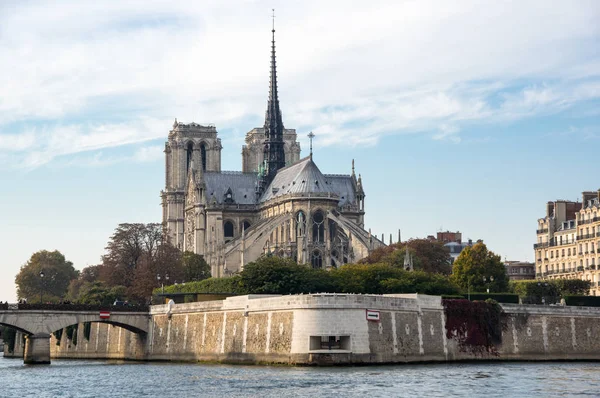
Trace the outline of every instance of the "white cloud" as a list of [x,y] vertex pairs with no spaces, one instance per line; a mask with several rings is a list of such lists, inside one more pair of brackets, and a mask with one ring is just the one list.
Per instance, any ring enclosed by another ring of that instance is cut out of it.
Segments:
[[[435,138],[460,136],[443,131],[448,126],[459,130],[463,123],[485,123],[562,111],[586,100],[600,98],[600,61],[596,49],[599,32],[600,7],[593,1],[576,1],[547,5],[545,1],[485,2],[471,0],[453,4],[442,1],[355,2],[276,2],[278,73],[285,126],[315,130],[323,145],[374,144],[386,134],[428,132]],[[218,128],[237,132],[231,139],[240,146],[243,132],[253,127],[246,122],[262,117],[266,101],[270,30],[268,15],[273,4],[262,1],[235,3],[213,1],[195,2],[138,1],[124,0],[113,4],[73,1],[59,3],[45,1],[0,3],[0,88],[0,162],[20,158],[19,164],[34,168],[62,156],[164,138],[173,119],[217,124]],[[149,153],[134,153],[127,159],[157,159]]]

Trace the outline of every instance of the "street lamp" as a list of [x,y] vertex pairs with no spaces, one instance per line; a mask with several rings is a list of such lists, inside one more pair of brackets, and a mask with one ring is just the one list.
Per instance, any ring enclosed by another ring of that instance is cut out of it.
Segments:
[[[487,286],[487,291],[488,295],[490,291],[489,284],[490,282],[491,284],[494,280],[494,277],[492,276],[489,277],[489,282]],[[486,276],[483,276],[483,282],[486,283],[488,282],[488,278],[487,280]]]
[[41,283],[40,292],[40,304],[43,304],[43,290],[44,278],[45,274],[43,270],[41,270],[39,274]]
[[169,275],[167,274],[165,274],[164,279],[164,281],[161,281],[161,277],[160,274],[157,274],[156,279],[157,277],[158,282],[161,284],[162,294],[164,294],[164,284],[165,280],[167,283],[169,279]]
[[537,285],[542,288],[542,297],[541,299],[542,305],[545,305],[545,296],[546,288],[549,286],[547,282],[542,283],[538,282]]

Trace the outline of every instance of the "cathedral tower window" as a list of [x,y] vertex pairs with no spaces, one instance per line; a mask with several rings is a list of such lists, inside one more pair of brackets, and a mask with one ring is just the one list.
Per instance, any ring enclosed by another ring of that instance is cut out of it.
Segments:
[[194,143],[190,142],[187,144],[186,153],[187,156],[186,161],[186,170],[188,170],[189,172],[190,165],[193,159],[193,144]]
[[313,241],[322,243],[325,241],[324,236],[324,217],[322,211],[316,211],[313,216],[312,237]]
[[224,224],[224,237],[226,240],[231,239],[234,237],[234,226],[233,222],[229,221],[225,221]]
[[207,160],[206,155],[206,146],[203,142],[200,146],[200,150],[202,169],[204,171],[206,171]]

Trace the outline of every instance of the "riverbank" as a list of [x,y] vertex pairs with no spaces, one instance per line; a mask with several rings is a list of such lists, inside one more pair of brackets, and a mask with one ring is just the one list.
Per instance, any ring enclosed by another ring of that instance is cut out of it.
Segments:
[[[600,360],[600,342],[594,337],[600,335],[600,312],[597,308],[503,305],[505,316],[498,340],[491,346],[471,346],[459,335],[448,333],[446,311],[440,297],[419,295],[370,295],[312,294],[281,296],[239,296],[220,301],[154,306],[150,310],[148,335],[140,335],[107,323],[91,323],[87,329],[81,324],[70,337],[63,331],[61,340],[51,337],[51,358],[128,359],[146,361],[199,361],[215,363],[311,365],[340,365],[472,361],[521,361]],[[17,337],[14,353],[5,356],[22,356],[22,339]],[[477,329],[468,331],[473,336]]]

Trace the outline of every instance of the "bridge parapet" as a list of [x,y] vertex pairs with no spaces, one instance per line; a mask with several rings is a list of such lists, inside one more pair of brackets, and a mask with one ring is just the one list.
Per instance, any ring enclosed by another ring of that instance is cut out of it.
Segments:
[[32,304],[24,303],[0,303],[0,310],[33,310],[56,311],[103,311],[136,313],[134,312],[149,313],[149,305],[123,305],[119,306],[111,305],[101,305],[79,304],[40,304],[36,303]]

